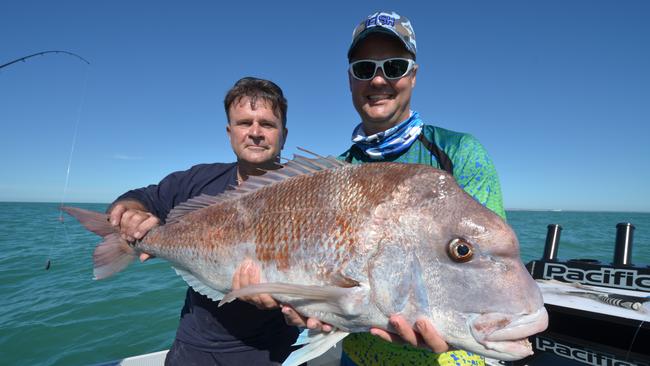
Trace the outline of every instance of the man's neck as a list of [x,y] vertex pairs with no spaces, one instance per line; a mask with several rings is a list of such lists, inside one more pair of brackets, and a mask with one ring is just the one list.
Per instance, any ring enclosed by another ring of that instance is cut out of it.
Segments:
[[409,108],[406,113],[402,114],[400,118],[396,120],[380,121],[362,121],[363,130],[367,137],[387,130],[393,127],[410,118],[411,114]]

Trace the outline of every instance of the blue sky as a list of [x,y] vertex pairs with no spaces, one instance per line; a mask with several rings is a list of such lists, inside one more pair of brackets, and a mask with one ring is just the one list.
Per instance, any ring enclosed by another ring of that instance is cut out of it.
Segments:
[[339,1],[290,3],[259,1],[220,2],[210,1],[6,1],[0,2],[0,64],[40,51],[58,49],[77,53],[92,62],[90,68],[75,58],[60,54],[38,57],[0,69],[0,201],[61,201],[75,123],[79,122],[65,202],[108,202],[125,190],[157,182],[166,174],[202,162],[234,160],[226,135],[222,100],[228,88],[241,77],[250,75],[272,79],[282,87],[289,101],[289,138],[283,155],[290,156],[298,145],[323,154],[338,154],[348,147],[353,126],[359,122],[349,94],[346,53],[353,27],[365,16],[378,9],[394,10],[410,18],[417,34],[419,70],[412,105],[428,123],[473,134],[487,147],[500,175],[506,208],[533,208],[650,211],[650,126],[650,1],[549,0],[545,1],[385,1],[363,2]]

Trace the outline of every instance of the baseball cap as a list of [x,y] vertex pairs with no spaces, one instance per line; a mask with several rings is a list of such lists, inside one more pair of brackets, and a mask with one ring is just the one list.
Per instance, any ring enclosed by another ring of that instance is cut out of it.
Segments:
[[352,42],[348,51],[348,58],[349,60],[353,50],[359,42],[372,33],[381,32],[397,37],[403,44],[408,51],[412,54],[415,60],[416,50],[416,43],[414,30],[409,20],[405,17],[393,12],[375,12],[362,21],[353,31]]

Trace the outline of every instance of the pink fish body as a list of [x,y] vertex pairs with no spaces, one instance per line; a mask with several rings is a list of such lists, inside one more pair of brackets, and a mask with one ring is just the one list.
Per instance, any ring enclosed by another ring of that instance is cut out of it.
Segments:
[[[338,328],[329,334],[310,335],[304,342],[309,344],[290,357],[285,364],[298,364],[315,357],[351,332],[366,332],[372,327],[391,329],[387,317],[399,313],[412,323],[422,317],[431,320],[446,341],[456,347],[503,360],[517,360],[533,353],[526,337],[546,329],[547,315],[539,288],[521,263],[517,238],[512,230],[500,217],[478,203],[458,186],[451,175],[425,165],[390,163],[349,165],[330,158],[310,159],[297,157],[279,170],[251,178],[236,189],[215,197],[200,196],[178,206],[170,213],[166,224],[152,230],[140,241],[129,246],[107,224],[105,215],[75,208],[63,208],[89,229],[105,237],[94,253],[95,278],[104,278],[122,269],[141,251],[168,260],[195,290],[216,300],[231,301],[234,297],[268,292],[278,300],[291,305],[304,315],[318,318]],[[238,265],[246,259],[255,260],[266,282],[231,292],[232,275]]]

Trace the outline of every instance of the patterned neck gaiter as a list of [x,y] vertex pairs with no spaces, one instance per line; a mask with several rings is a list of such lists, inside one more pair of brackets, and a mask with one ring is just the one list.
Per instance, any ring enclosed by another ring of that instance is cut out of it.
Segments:
[[400,153],[408,149],[411,145],[418,137],[422,130],[424,123],[420,118],[417,112],[411,111],[410,117],[397,125],[389,129],[370,136],[366,136],[361,123],[355,127],[352,136],[352,142],[368,156],[372,159],[381,159],[388,156]]

